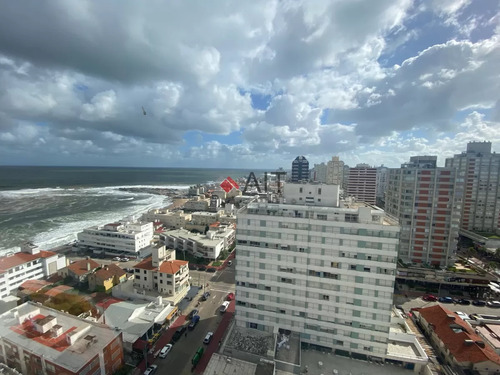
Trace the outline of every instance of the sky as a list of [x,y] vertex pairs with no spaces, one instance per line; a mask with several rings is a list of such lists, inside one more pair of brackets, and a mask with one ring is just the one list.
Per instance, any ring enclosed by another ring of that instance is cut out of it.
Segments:
[[500,153],[500,0],[435,0],[415,1],[405,0],[287,1],[262,0],[242,1],[158,1],[97,0],[1,1],[0,24],[0,165],[183,167],[290,169],[295,156],[304,155],[312,166],[338,156],[351,167],[359,163],[397,167],[416,155],[438,155],[438,165],[444,165],[445,158],[464,151],[470,141],[491,141],[493,150]]

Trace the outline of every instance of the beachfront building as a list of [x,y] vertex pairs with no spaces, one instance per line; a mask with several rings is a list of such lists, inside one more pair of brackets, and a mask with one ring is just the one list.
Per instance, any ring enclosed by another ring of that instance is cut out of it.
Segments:
[[99,251],[103,251],[111,255],[116,254],[120,254],[130,256],[141,256],[141,250],[149,246],[153,238],[154,231],[152,222],[146,222],[136,221],[135,218],[127,218],[119,222],[98,226],[94,226],[86,229],[77,235],[80,246]]
[[169,298],[169,299],[178,301],[182,300],[190,289],[188,261],[180,260],[175,260],[175,251],[169,250],[164,246],[158,246],[153,251],[152,256],[145,259],[132,267],[134,271],[133,287],[147,291],[156,291],[161,295]]
[[186,229],[170,230],[160,235],[160,239],[163,240],[167,247],[179,251],[186,252],[194,256],[212,260],[216,260],[222,251],[227,250],[234,243],[235,233],[234,226],[230,225],[221,225],[215,230],[209,230],[206,234],[194,233],[190,232]]
[[89,291],[96,291],[107,292],[116,285],[120,284],[126,280],[127,276],[126,272],[120,267],[112,263],[108,265],[104,265],[95,271],[89,274],[88,277]]
[[0,300],[10,295],[12,292],[17,293],[17,289],[25,280],[32,280],[41,279],[56,273],[62,268],[66,266],[66,256],[50,251],[45,251],[41,250],[36,246],[31,243],[26,243],[21,246],[21,251],[17,253],[7,255],[0,258]]
[[446,159],[446,167],[458,169],[458,179],[457,190],[463,197],[463,205],[461,209],[461,218],[460,225],[461,229],[466,235],[470,236],[470,232],[494,235],[500,229],[500,154],[491,151],[492,146],[491,142],[468,142],[466,151],[460,154],[455,155],[451,158]]
[[443,266],[453,264],[458,235],[460,216],[460,198],[456,193],[457,172],[456,168],[442,167],[437,167],[437,156],[415,156],[410,158],[410,162],[404,164],[399,168],[390,168],[385,208],[388,213],[398,218],[401,226],[401,232],[399,250],[399,258],[408,263]]
[[379,208],[360,202],[343,202],[339,200],[339,187],[333,185],[285,184],[284,203],[252,202],[238,213],[237,237],[238,255],[236,265],[236,326],[271,332],[290,332],[299,334],[303,343],[308,346],[347,355],[355,353],[358,357],[380,359],[385,358],[388,348],[400,226]]
[[185,211],[208,211],[210,203],[210,199],[197,196],[198,197],[191,198],[191,199],[184,203],[183,207]]
[[187,222],[191,221],[191,213],[186,213],[182,210],[176,210],[172,211],[168,209],[154,209],[149,211],[142,216],[142,220],[148,222],[160,222],[165,228],[176,229],[184,227]]
[[121,368],[124,364],[122,341],[122,335],[120,331],[52,309],[31,302],[27,302],[0,315],[0,362],[5,364],[23,374],[45,374],[50,375],[65,374],[69,375],[96,374],[111,375]]

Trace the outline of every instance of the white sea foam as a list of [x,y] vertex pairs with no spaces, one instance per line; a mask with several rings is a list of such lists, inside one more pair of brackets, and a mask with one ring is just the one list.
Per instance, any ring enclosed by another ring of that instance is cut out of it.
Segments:
[[[171,199],[165,195],[150,194],[146,192],[134,192],[119,190],[121,188],[160,189],[174,189],[183,190],[189,187],[184,185],[180,186],[176,185],[161,186],[155,185],[135,185],[133,186],[121,186],[68,189],[55,188],[33,189],[25,189],[13,191],[0,191],[0,197],[16,200],[21,200],[40,195],[61,196],[75,195],[80,196],[85,195],[108,196],[130,196],[126,198],[117,198],[121,200],[129,200],[131,205],[123,208],[105,213],[100,212],[88,213],[78,213],[62,218],[45,219],[52,222],[63,221],[60,224],[48,231],[37,234],[32,241],[42,249],[50,249],[71,242],[77,238],[77,234],[86,228],[97,225],[102,225],[111,222],[119,220],[127,216],[138,215],[150,209],[163,207],[171,203]],[[7,249],[0,249],[0,256],[4,255],[9,252],[15,252],[20,250],[19,246]],[[28,221],[25,225],[31,225]]]

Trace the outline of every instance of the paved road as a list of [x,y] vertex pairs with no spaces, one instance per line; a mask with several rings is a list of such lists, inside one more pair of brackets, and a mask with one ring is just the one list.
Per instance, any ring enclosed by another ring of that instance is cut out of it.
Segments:
[[[199,309],[200,320],[194,330],[190,331],[176,342],[166,359],[149,357],[158,367],[158,374],[165,374],[174,372],[181,375],[192,375],[192,367],[191,360],[199,346],[205,347],[205,353],[196,369],[197,373],[206,366],[212,353],[218,349],[218,341],[223,338],[224,331],[227,327],[234,311],[234,300],[226,314],[221,314],[219,310],[221,305],[226,299],[228,292],[235,292],[234,267],[228,267],[214,274],[198,271],[190,271],[193,285],[197,287],[204,284],[206,289],[212,294],[207,301],[201,301],[203,287],[193,300],[186,305],[187,299],[182,305],[182,314],[173,325],[158,341],[156,350],[160,350],[162,346],[169,342],[177,327],[183,324],[189,324],[186,315],[194,308]],[[209,331],[215,332],[214,337],[209,346],[203,344],[203,339]],[[139,368],[144,369],[144,362]],[[200,302],[197,308],[198,299]]]

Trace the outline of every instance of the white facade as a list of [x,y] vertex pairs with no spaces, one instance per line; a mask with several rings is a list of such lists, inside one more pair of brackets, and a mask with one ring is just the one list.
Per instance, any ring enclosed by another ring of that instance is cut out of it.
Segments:
[[340,189],[338,185],[289,183],[284,184],[284,191],[285,203],[292,204],[304,204],[318,206],[339,206],[339,191]]
[[326,183],[327,177],[327,166],[324,162],[320,164],[315,164],[313,169],[311,170],[311,174],[310,179],[313,181],[321,183]]
[[399,227],[396,222],[389,219],[382,210],[363,205],[353,208],[324,207],[284,204],[250,203],[247,208],[238,214],[237,239],[238,255],[236,265],[236,322],[238,326],[253,328],[269,332],[285,329],[300,333],[303,342],[323,347],[382,358],[386,356],[389,336],[398,245]]
[[344,179],[344,162],[340,160],[338,156],[333,156],[331,160],[327,162],[326,181],[327,184],[339,185],[343,187]]
[[184,203],[184,209],[188,211],[207,211],[209,207],[210,201],[211,200],[203,198],[197,197],[196,197]]
[[185,224],[191,220],[191,214],[185,212],[181,210],[171,211],[167,209],[155,209],[149,211],[143,215],[142,220],[149,222],[153,222],[157,221],[163,224],[167,228],[180,228],[185,226]]
[[217,232],[210,231],[205,235],[196,233],[192,233],[183,229],[166,231],[166,232],[160,235],[167,247],[180,251],[186,251],[195,256],[206,258],[214,260],[218,258],[221,252],[229,248],[234,241],[235,231],[232,227],[227,226],[221,232],[220,228]]
[[126,252],[134,255],[144,248],[150,245],[153,238],[154,231],[152,222],[121,222],[117,223],[112,223],[101,226],[96,226],[86,229],[77,235],[80,245],[118,253],[119,252]]
[[0,258],[0,299],[9,296],[11,292],[16,292],[18,287],[26,280],[30,280],[39,279],[50,276],[66,266],[66,256],[49,251],[41,251],[35,246],[23,247],[22,251],[17,253]]

